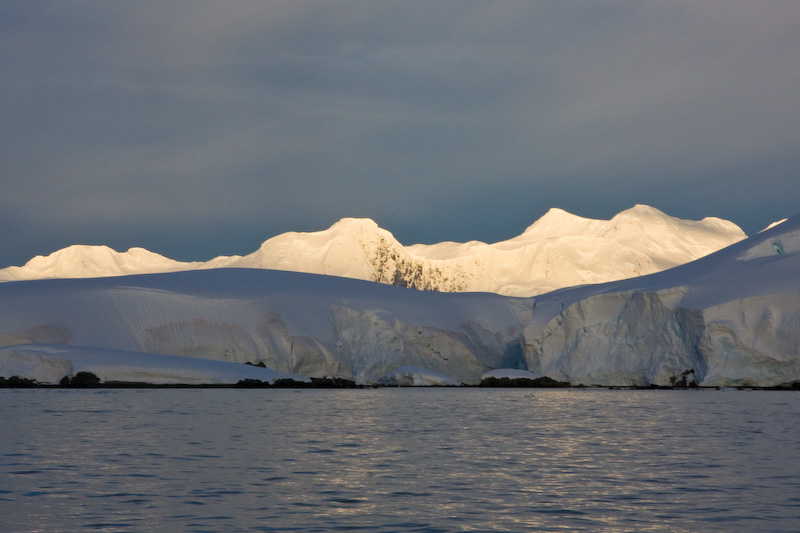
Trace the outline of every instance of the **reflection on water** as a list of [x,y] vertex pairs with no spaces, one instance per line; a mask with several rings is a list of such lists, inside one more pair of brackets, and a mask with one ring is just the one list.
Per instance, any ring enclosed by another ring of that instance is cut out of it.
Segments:
[[164,531],[322,531],[360,529],[375,531],[522,531],[583,530],[626,531],[793,530],[800,521],[800,395],[790,392],[744,391],[659,391],[444,389],[295,390],[61,390],[0,390],[0,531]]

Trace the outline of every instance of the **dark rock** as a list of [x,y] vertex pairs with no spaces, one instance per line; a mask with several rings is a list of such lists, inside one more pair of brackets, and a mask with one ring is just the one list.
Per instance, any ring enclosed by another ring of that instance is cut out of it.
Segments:
[[546,388],[564,388],[572,386],[569,382],[564,382],[555,380],[546,376],[538,378],[499,378],[491,377],[483,379],[480,384],[481,387],[523,387]]
[[13,376],[7,379],[0,377],[0,387],[11,388],[27,388],[34,387],[38,385],[35,380],[21,377],[17,376]]
[[273,386],[277,387],[292,388],[303,387],[307,387],[310,385],[306,382],[297,381],[290,378],[284,378],[282,379],[276,379],[273,384]]
[[269,387],[284,388],[308,388],[312,387],[327,388],[356,388],[357,386],[353,381],[340,378],[311,378],[311,383],[298,381],[290,378],[285,378],[281,379],[277,379],[272,383],[254,379],[245,379],[238,382],[235,386],[243,388],[265,388]]
[[243,388],[262,388],[271,387],[270,383],[261,380],[253,379],[244,379],[237,382],[236,386]]
[[342,378],[318,378],[312,377],[311,380],[313,386],[327,388],[358,388],[358,385],[354,381]]
[[674,388],[697,388],[697,382],[695,378],[695,373],[694,369],[689,369],[676,376],[670,377],[671,386]]
[[72,387],[85,388],[94,387],[99,385],[101,381],[99,377],[92,373],[88,372],[78,372],[70,381],[69,385]]

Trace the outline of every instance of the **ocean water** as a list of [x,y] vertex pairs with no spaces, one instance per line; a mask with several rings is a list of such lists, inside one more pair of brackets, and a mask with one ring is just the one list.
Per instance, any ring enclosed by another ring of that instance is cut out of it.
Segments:
[[355,531],[791,531],[800,529],[800,396],[797,392],[432,388],[424,389],[302,390],[280,389],[0,390],[0,532],[60,531]]

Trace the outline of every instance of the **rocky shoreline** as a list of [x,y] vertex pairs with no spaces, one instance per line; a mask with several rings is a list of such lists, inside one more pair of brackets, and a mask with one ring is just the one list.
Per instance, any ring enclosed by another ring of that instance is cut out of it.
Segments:
[[[36,380],[14,376],[7,378],[0,376],[0,388],[9,388],[86,389],[90,388],[105,389],[130,389],[134,388],[165,389],[227,389],[236,388],[251,389],[255,388],[262,389],[296,388],[311,389],[353,389],[398,388],[398,385],[360,385],[351,380],[340,378],[310,378],[310,382],[303,382],[290,379],[278,379],[273,382],[250,379],[242,380],[236,383],[220,384],[155,384],[143,382],[102,381],[94,374],[87,372],[80,372],[71,378],[66,376],[57,384],[38,383]],[[479,385],[429,385],[424,387],[481,388],[598,388],[612,390],[751,390],[800,391],[800,381],[769,387],[748,386],[732,387],[701,387],[692,382],[688,385],[684,383],[678,383],[672,386],[663,386],[655,385],[631,387],[609,386],[594,386],[588,387],[554,380],[546,376],[537,379],[519,378],[484,378]],[[407,389],[412,386],[402,386]]]

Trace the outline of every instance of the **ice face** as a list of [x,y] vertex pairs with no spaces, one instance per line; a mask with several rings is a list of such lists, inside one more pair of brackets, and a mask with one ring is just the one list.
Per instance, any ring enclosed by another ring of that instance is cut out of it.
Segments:
[[[360,383],[477,383],[492,369],[522,370],[575,384],[625,386],[697,382],[701,385],[772,386],[800,381],[800,250],[800,216],[697,261],[649,276],[557,291],[531,298],[513,298],[487,293],[447,293],[425,292],[338,277],[252,269],[199,270],[155,275],[75,280],[43,280],[0,284],[0,345],[0,370],[38,376],[55,375],[86,364],[87,353],[93,354],[94,369],[110,368],[102,360],[123,351],[132,375],[150,375],[150,379],[195,379],[192,367],[203,363],[264,363],[273,371],[313,377],[344,377]],[[179,356],[190,363],[164,368],[147,359],[151,356]],[[57,356],[33,349],[33,344],[63,351]]]

